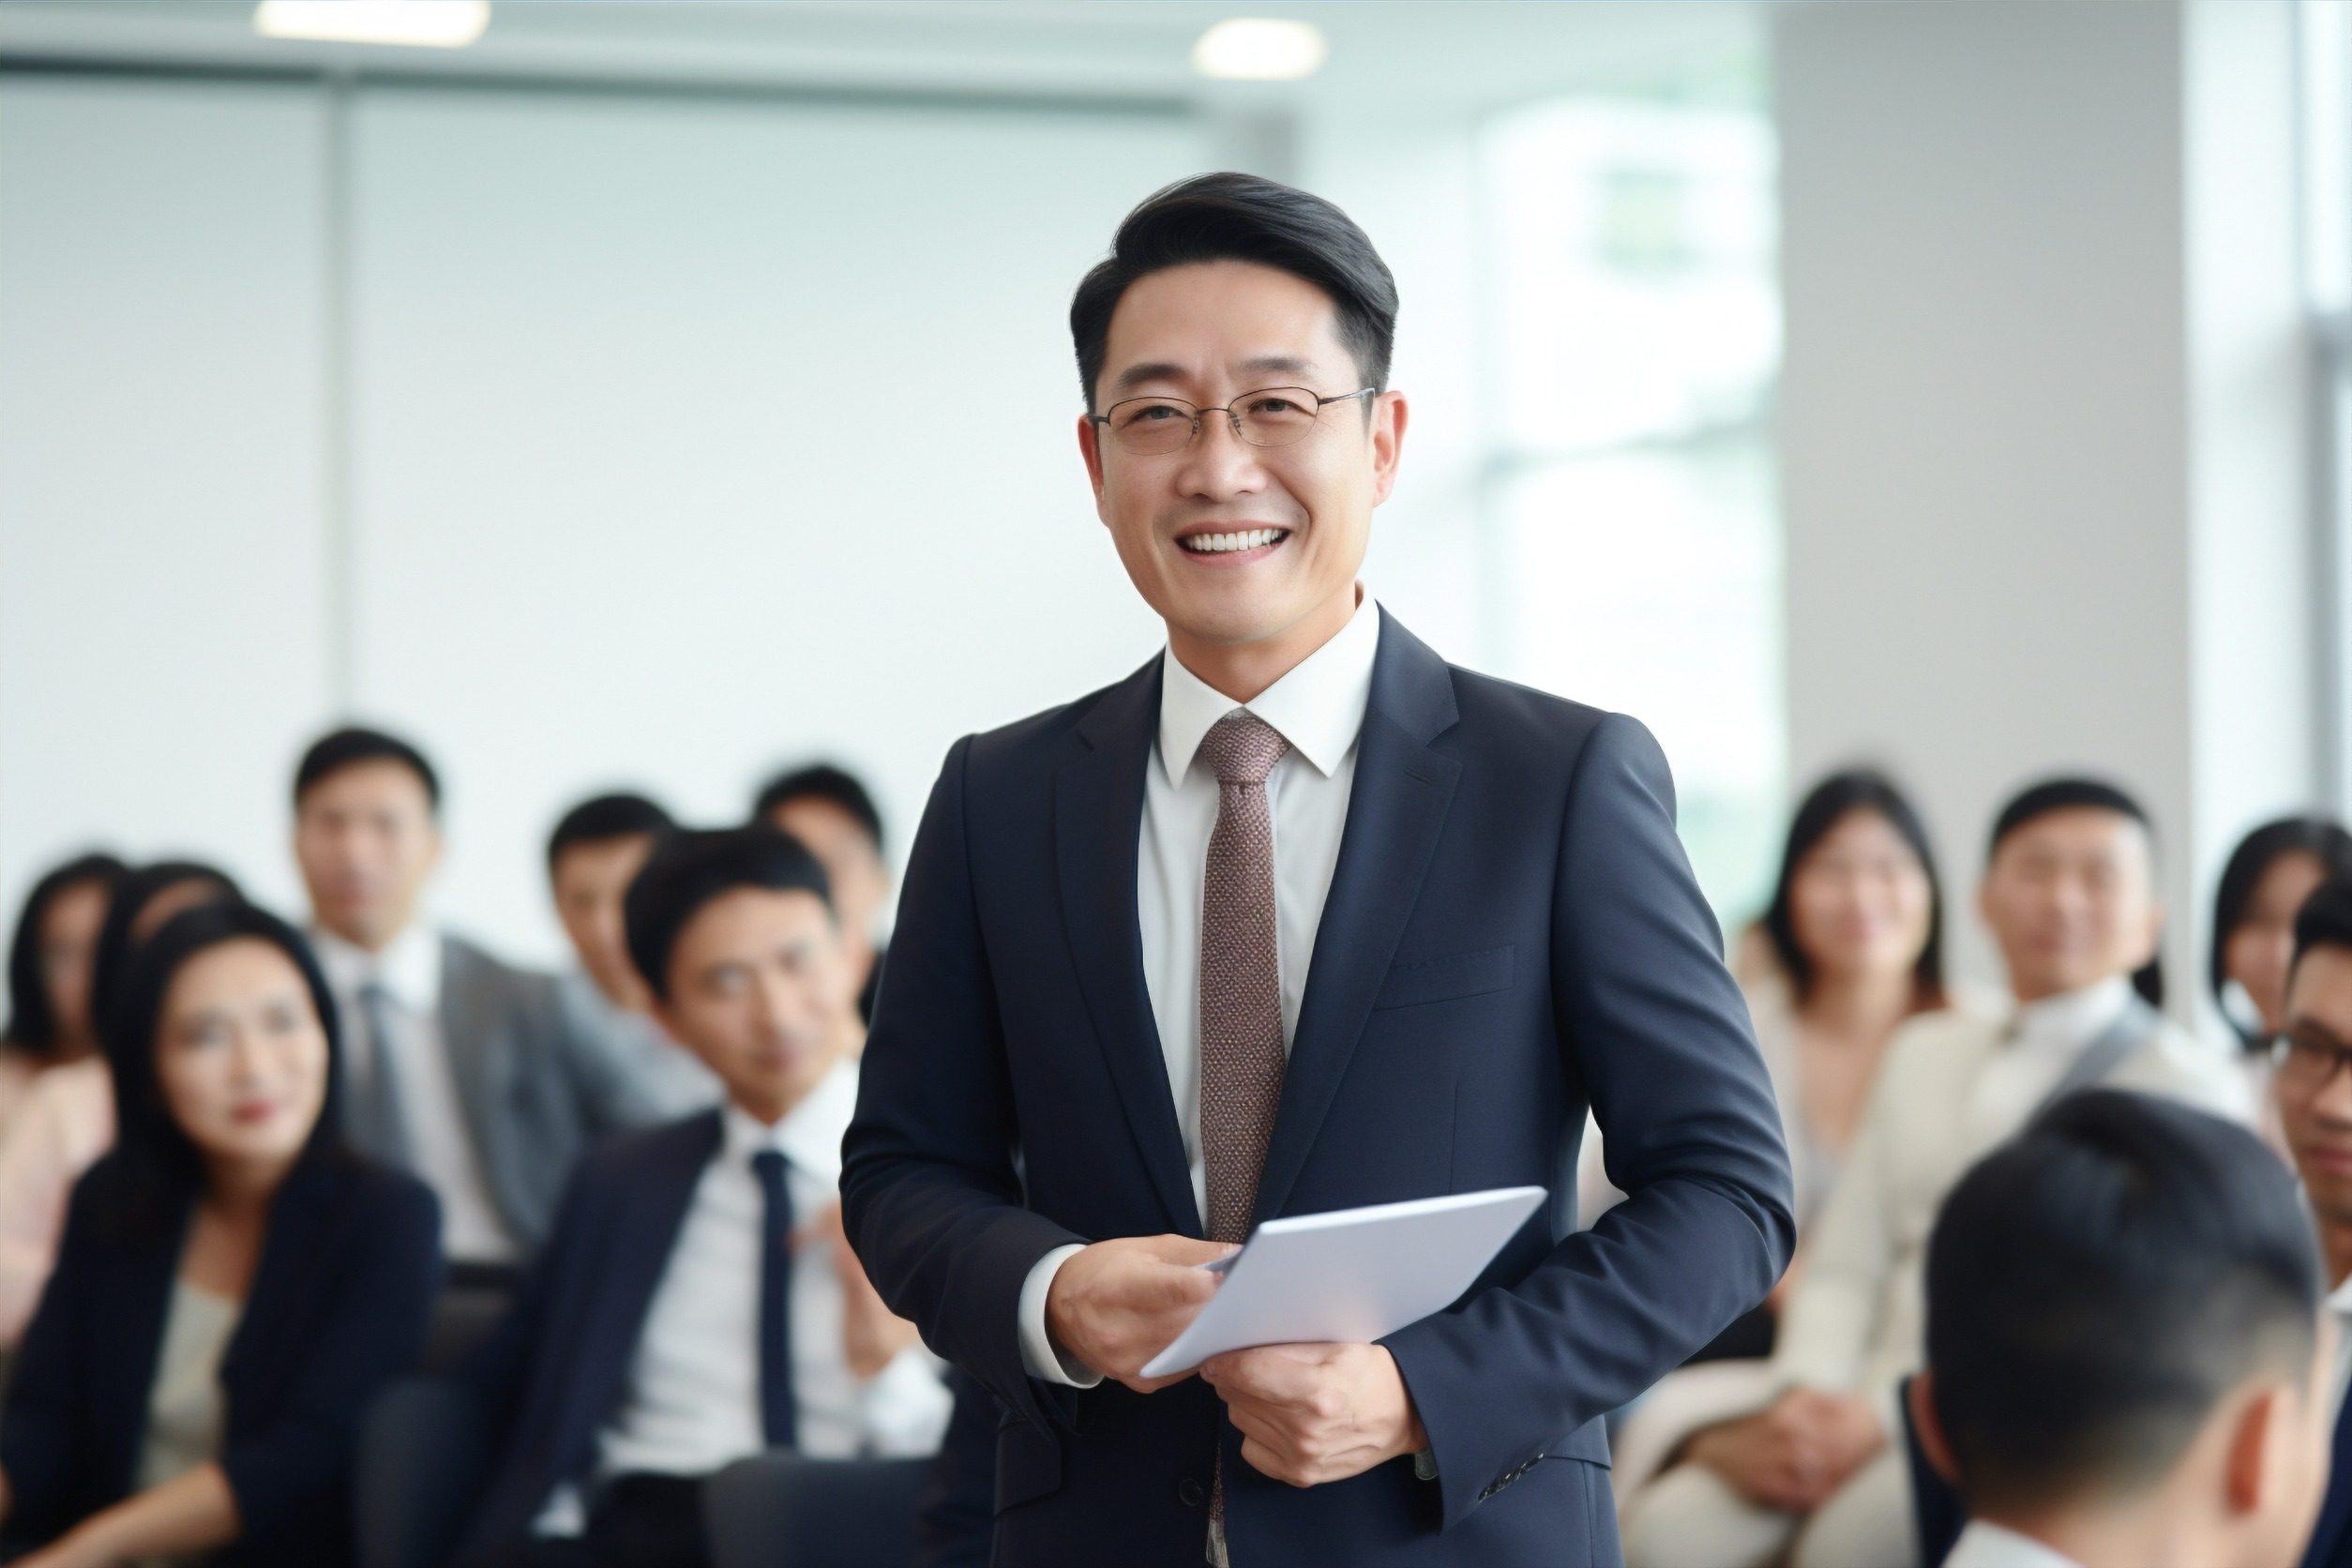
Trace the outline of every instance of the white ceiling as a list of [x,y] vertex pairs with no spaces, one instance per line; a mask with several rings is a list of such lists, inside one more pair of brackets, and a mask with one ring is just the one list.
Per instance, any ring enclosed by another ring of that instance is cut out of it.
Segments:
[[[1331,102],[1397,103],[1401,112],[1459,111],[1564,92],[1711,98],[1744,90],[1760,40],[1756,7],[1742,0],[496,0],[489,33],[468,50],[387,49],[262,39],[251,31],[249,0],[10,0],[0,8],[0,56],[50,55],[191,65],[271,66],[745,85],[1181,99],[1215,110],[1277,112]],[[1231,15],[1280,15],[1314,21],[1331,37],[1332,58],[1317,78],[1296,84],[1210,83],[1194,76],[1187,60],[1192,42],[1210,23]]]

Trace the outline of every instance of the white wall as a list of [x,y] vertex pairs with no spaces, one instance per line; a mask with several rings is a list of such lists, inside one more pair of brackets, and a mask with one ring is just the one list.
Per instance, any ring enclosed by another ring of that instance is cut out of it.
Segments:
[[2312,535],[2300,457],[2285,6],[1791,6],[1776,12],[1787,337],[1780,423],[1787,541],[1790,738],[1797,778],[1860,756],[1891,763],[1916,788],[1939,835],[1964,971],[1997,973],[1970,912],[1985,828],[2000,800],[2032,775],[2085,768],[2118,777],[2146,798],[2166,840],[2167,960],[2177,995],[2195,989],[2211,882],[2229,840],[2263,813],[2310,803],[2317,788],[2308,616],[2293,583]]
[[[438,907],[520,955],[557,957],[537,854],[555,813],[588,790],[636,783],[703,820],[738,815],[771,765],[823,751],[869,769],[902,843],[954,737],[1069,698],[1127,672],[1158,641],[1093,518],[1071,430],[1080,404],[1063,324],[1068,289],[1137,195],[1203,162],[1200,124],[1167,115],[844,108],[362,87],[353,98],[339,177],[323,90],[10,79],[0,87],[0,897],[11,903],[41,865],[85,841],[204,852],[285,902],[285,782],[305,738],[346,713],[412,731],[447,775],[452,844]],[[348,207],[349,382],[332,387],[328,276],[335,178]],[[331,488],[337,396],[348,398],[348,488]]]
[[316,94],[281,88],[9,80],[0,89],[0,889],[8,920],[37,866],[97,840],[137,853],[182,851],[221,857],[261,894],[283,900],[294,885],[283,864],[284,775],[294,747],[327,710],[322,565],[322,104]]

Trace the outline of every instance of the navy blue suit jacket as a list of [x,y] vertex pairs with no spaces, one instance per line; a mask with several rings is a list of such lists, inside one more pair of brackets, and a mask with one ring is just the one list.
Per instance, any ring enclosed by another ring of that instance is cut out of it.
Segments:
[[[1793,1245],[1788,1170],[1772,1091],[1714,923],[1675,837],[1670,776],[1657,746],[1636,722],[1451,667],[1384,614],[1342,846],[1319,931],[1258,1199],[1258,1218],[1530,1183],[1554,1195],[1458,1304],[1387,1338],[1434,1448],[1440,1479],[1423,1484],[1404,1458],[1342,1483],[1296,1490],[1252,1470],[1213,1390],[1196,1379],[1146,1396],[1113,1384],[1076,1393],[1025,1376],[1016,1323],[1020,1284],[1045,1252],[1070,1242],[1202,1229],[1141,969],[1136,883],[1142,802],[1159,710],[1160,661],[1077,703],[956,745],[934,789],[912,853],[841,1179],[850,1236],[882,1296],[1006,1404],[996,1468],[996,1558],[1003,1563],[1200,1563],[1213,1452],[1222,1448],[1228,1536],[1235,1562],[1549,1564],[1616,1560],[1601,1421],[1764,1297]],[[1610,1179],[1631,1196],[1590,1233],[1573,1234],[1575,1158],[1589,1103],[1606,1133]]]
[[461,1369],[460,1380],[479,1401],[496,1463],[464,1535],[458,1561],[527,1538],[534,1520],[555,1485],[584,1477],[595,1459],[596,1434],[619,1401],[650,1309],[699,1183],[723,1142],[721,1112],[716,1108],[610,1141],[581,1160],[559,1207],[550,1239],[527,1277],[518,1301]]
[[2303,1568],[2352,1568],[2352,1400],[2339,1412],[2333,1435],[2331,1469],[2323,1505],[2302,1560]]
[[[358,1423],[374,1394],[412,1367],[422,1348],[442,1274],[437,1201],[415,1179],[346,1155],[298,1164],[274,1199],[264,1248],[220,1370],[227,1422],[219,1461],[235,1500],[243,1534],[215,1560],[225,1564],[341,1563],[350,1560],[350,1468]],[[0,1428],[0,1457],[14,1495],[6,1532],[11,1544],[47,1541],[132,1493],[166,1320],[186,1241],[187,1215],[130,1233],[109,1222],[120,1168],[110,1155],[77,1184],[54,1269],[23,1345]]]

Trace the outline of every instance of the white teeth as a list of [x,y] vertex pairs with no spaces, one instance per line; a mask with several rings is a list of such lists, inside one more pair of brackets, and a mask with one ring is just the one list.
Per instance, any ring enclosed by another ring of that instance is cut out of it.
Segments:
[[1269,528],[1236,532],[1193,535],[1182,541],[1184,548],[1198,553],[1217,553],[1249,550],[1270,545],[1285,535],[1286,531]]

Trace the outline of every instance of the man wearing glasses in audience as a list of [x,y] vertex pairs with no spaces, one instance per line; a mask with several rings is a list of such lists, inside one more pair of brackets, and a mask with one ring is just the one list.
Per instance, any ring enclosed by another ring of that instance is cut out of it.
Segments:
[[2304,1560],[2311,1568],[2352,1564],[2352,1430],[2343,1419],[2347,1381],[2352,1380],[2352,881],[2337,879],[2314,891],[2297,914],[2284,1030],[2277,1045],[2273,1090],[2281,1125],[2313,1216],[2329,1286],[2328,1309],[2340,1330],[2328,1390],[2335,1416],[2333,1471],[2324,1507]]

